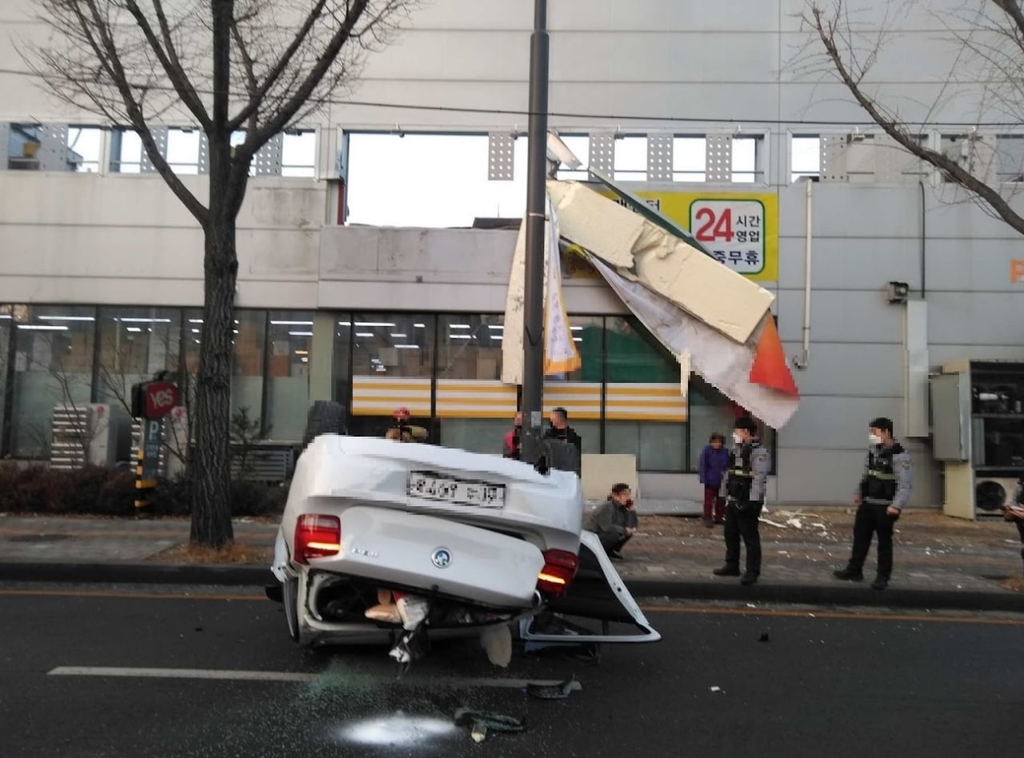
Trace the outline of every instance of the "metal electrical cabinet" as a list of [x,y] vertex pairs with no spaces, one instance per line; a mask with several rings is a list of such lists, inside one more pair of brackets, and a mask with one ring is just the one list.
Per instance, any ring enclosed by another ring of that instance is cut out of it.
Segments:
[[963,360],[945,364],[940,374],[931,378],[931,408],[934,457],[944,463],[944,514],[972,520],[1002,515],[1002,507],[1014,490],[1018,479],[1024,475],[1024,362]]

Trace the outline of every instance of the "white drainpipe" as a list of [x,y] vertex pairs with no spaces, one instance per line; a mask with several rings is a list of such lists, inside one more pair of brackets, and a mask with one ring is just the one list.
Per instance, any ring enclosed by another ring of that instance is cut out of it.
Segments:
[[794,359],[794,365],[799,369],[803,370],[808,368],[810,353],[811,314],[812,244],[813,240],[812,223],[812,197],[813,181],[805,179],[805,262],[804,299],[804,310],[802,336],[802,354]]

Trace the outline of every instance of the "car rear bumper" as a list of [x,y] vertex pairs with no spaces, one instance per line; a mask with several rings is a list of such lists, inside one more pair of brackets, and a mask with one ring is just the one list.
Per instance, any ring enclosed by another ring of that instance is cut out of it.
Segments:
[[474,604],[498,608],[530,608],[533,604],[538,576],[545,564],[541,549],[525,540],[441,518],[371,506],[350,507],[341,513],[342,548],[339,555],[309,560],[310,569],[378,581],[385,587],[404,587],[464,600]]

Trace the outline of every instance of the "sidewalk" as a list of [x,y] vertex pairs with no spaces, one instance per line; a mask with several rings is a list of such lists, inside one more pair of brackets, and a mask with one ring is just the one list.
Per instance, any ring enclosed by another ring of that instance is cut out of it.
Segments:
[[[852,508],[797,509],[772,507],[762,521],[763,563],[761,582],[753,588],[741,588],[735,578],[715,578],[710,571],[721,564],[724,550],[721,525],[708,529],[700,519],[652,514],[640,504],[641,528],[616,567],[635,596],[728,600],[741,599],[780,602],[848,605],[877,605],[1012,611],[1024,611],[1024,592],[1009,588],[1024,575],[1017,531],[1001,519],[973,522],[954,520],[932,510],[907,512],[897,524],[894,579],[888,590],[880,592],[869,589],[874,570],[874,550],[870,553],[863,583],[844,583],[832,578],[832,569],[844,565],[849,553],[853,517]],[[211,565],[188,551],[189,522],[183,519],[137,520],[90,518],[20,517],[0,514],[0,581],[120,582],[261,585],[274,581],[269,571],[276,528],[275,522],[244,519],[235,521],[236,542],[228,564]]]

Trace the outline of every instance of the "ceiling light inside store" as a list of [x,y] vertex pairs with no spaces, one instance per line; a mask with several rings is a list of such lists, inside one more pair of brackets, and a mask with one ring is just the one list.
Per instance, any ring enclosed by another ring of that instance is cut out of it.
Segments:
[[68,331],[70,327],[63,325],[44,325],[22,324],[18,324],[17,328],[25,330],[48,331]]
[[359,327],[378,328],[392,328],[396,326],[394,323],[386,322],[355,322],[355,326]]
[[354,335],[357,337],[364,338],[371,338],[375,336],[373,333],[363,332],[358,332]]
[[308,337],[314,336],[311,331],[307,332],[303,331],[289,331],[289,336]]
[[285,321],[271,320],[270,323],[272,325],[279,326],[312,326],[314,322],[310,321]]
[[60,316],[43,315],[38,316],[39,320],[48,321],[79,321],[90,322],[95,321],[95,317],[83,316]]

